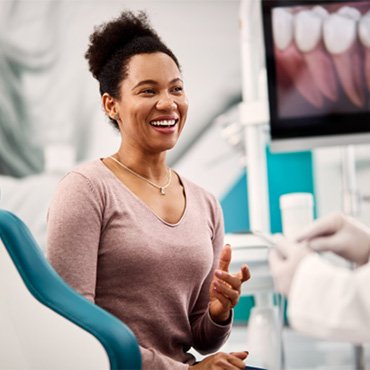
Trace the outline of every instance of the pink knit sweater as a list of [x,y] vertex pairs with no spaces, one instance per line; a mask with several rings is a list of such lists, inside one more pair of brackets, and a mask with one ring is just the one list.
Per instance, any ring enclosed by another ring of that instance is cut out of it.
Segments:
[[159,370],[184,370],[194,363],[194,357],[187,352],[192,347],[204,354],[216,351],[224,342],[230,333],[231,325],[221,326],[212,321],[208,312],[209,286],[223,243],[223,220],[220,206],[214,197],[193,183],[181,178],[186,196],[186,209],[178,224],[170,224],[161,219],[142,201],[131,192],[99,159],[83,165],[66,175],[61,181],[49,210],[48,221],[48,257],[56,270],[73,288],[126,323],[136,335],[140,345],[144,369]]

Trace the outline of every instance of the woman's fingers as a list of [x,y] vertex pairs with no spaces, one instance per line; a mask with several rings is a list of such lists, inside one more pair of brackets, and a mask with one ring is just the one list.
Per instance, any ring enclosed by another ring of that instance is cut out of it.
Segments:
[[236,274],[237,278],[243,283],[249,280],[251,276],[249,268],[247,265],[243,265],[241,268],[241,271]]
[[240,352],[242,353],[230,353],[229,357],[227,358],[228,362],[234,366],[239,369],[244,369],[245,367],[244,361],[247,357],[247,354],[244,352]]
[[238,290],[240,290],[241,283],[242,283],[238,276],[230,274],[230,273],[224,271],[218,270],[216,270],[215,274],[218,279],[230,285],[233,289]]
[[199,363],[190,367],[190,369],[209,370],[233,370],[244,369],[245,365],[243,361],[248,356],[248,352],[237,352],[229,353],[219,352],[209,356],[204,359]]
[[231,274],[227,272],[220,270],[216,270],[215,274],[217,278],[218,278],[224,281],[229,284],[235,289],[240,289],[241,284],[246,281],[250,279],[251,274],[249,269],[247,265],[243,265],[241,268],[241,271],[236,274]]
[[[242,283],[250,278],[250,274],[248,266],[243,265],[240,272],[236,274],[231,274],[225,271],[220,270],[216,270],[215,274],[215,278],[213,282],[213,286],[214,290],[218,293],[217,298],[221,300],[221,304],[222,303],[224,307],[230,307],[230,304],[226,300],[230,301],[232,308],[238,303],[240,295],[241,287]],[[220,297],[220,296],[222,297],[222,301]]]
[[244,360],[248,357],[249,353],[248,351],[244,351],[242,352],[231,352],[230,354],[239,358],[243,360]]
[[220,301],[222,305],[225,309],[227,311],[229,311],[232,307],[232,303],[230,299],[226,297],[221,293],[219,292],[215,289],[214,294],[215,298],[216,298]]
[[228,271],[231,260],[232,254],[231,248],[230,244],[226,244],[222,249],[219,261],[218,269],[224,271]]
[[214,285],[215,290],[231,302],[232,306],[236,305],[239,299],[240,293],[224,283],[220,281],[216,281],[215,280]]

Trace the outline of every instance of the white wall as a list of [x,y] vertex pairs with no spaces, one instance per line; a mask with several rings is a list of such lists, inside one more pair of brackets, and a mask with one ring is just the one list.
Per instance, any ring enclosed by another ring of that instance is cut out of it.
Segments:
[[[342,175],[342,161],[343,147],[318,148],[314,152],[314,166],[315,188],[318,202],[317,207],[318,215],[322,216],[332,212],[339,212],[343,210]],[[370,196],[370,145],[358,145],[354,147],[355,156],[356,178],[357,185],[360,197]],[[358,218],[370,226],[370,201],[360,200]]]

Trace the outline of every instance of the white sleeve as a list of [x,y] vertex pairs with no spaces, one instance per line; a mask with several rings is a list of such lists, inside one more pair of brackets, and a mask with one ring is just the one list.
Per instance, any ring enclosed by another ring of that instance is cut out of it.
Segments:
[[370,294],[369,290],[370,280],[370,263],[355,270],[350,270],[332,265],[317,254],[314,254],[305,258],[298,267],[292,283],[291,290],[288,299],[288,317],[293,328],[306,334],[329,340],[343,340],[357,343],[370,342]]

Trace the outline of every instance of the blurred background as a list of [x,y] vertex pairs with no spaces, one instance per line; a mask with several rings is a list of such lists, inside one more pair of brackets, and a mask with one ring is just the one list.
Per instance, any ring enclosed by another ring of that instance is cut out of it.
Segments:
[[[240,43],[240,0],[134,0],[130,1],[48,0],[0,0],[0,207],[14,212],[26,222],[41,247],[45,248],[47,209],[55,187],[61,177],[78,163],[110,155],[118,149],[119,136],[109,123],[102,110],[97,83],[90,74],[84,57],[88,44],[88,38],[95,26],[113,18],[125,9],[147,11],[153,26],[181,63],[189,105],[188,120],[178,145],[168,154],[169,165],[186,177],[204,187],[218,197],[223,207],[226,233],[245,232],[249,229],[247,189],[248,172],[245,145],[244,127],[240,122],[238,106],[242,99],[242,63]],[[266,148],[269,195],[271,232],[282,231],[278,200],[280,195],[289,192],[309,192],[315,195],[315,214],[319,216],[341,208],[341,148],[332,147],[293,153],[273,154]],[[299,353],[309,353],[313,347],[323,356],[333,357],[339,349],[345,358],[338,357],[331,369],[341,369],[340,362],[352,363],[351,345],[342,344],[332,347],[305,338],[299,348],[295,336],[290,333],[288,337],[291,347],[292,369],[304,368]],[[356,146],[358,186],[364,200],[368,199],[370,179],[370,151],[368,146]],[[248,321],[250,299],[244,296],[235,313],[235,323],[243,325]],[[235,331],[227,348],[244,351],[245,331]],[[370,204],[362,201],[359,219],[370,225]],[[255,40],[261,41],[261,24],[252,22],[246,26],[255,30]],[[256,48],[253,52],[263,66],[263,49]],[[311,368],[323,361],[319,356],[315,362],[311,359]]]
[[[0,171],[1,207],[12,208],[22,215],[32,224],[45,222],[45,212],[41,213],[42,221],[34,214],[32,202],[44,211],[55,180],[77,163],[113,154],[119,146],[119,136],[109,123],[102,110],[97,83],[90,74],[84,56],[88,43],[88,38],[95,26],[116,17],[123,9],[146,10],[153,26],[178,57],[184,74],[186,92],[190,102],[188,121],[178,144],[168,155],[170,165],[182,171],[184,176],[188,176],[206,185],[213,183],[213,190],[221,196],[228,190],[242,170],[242,163],[237,152],[222,139],[219,125],[217,130],[212,130],[218,117],[241,100],[241,91],[238,13],[239,1],[82,1],[64,0],[34,1],[0,0]],[[207,174],[222,162],[228,171],[215,182]],[[211,132],[212,138],[199,153],[193,150]],[[40,243],[44,245],[44,236],[40,234]],[[186,159],[193,152],[192,159]]]

